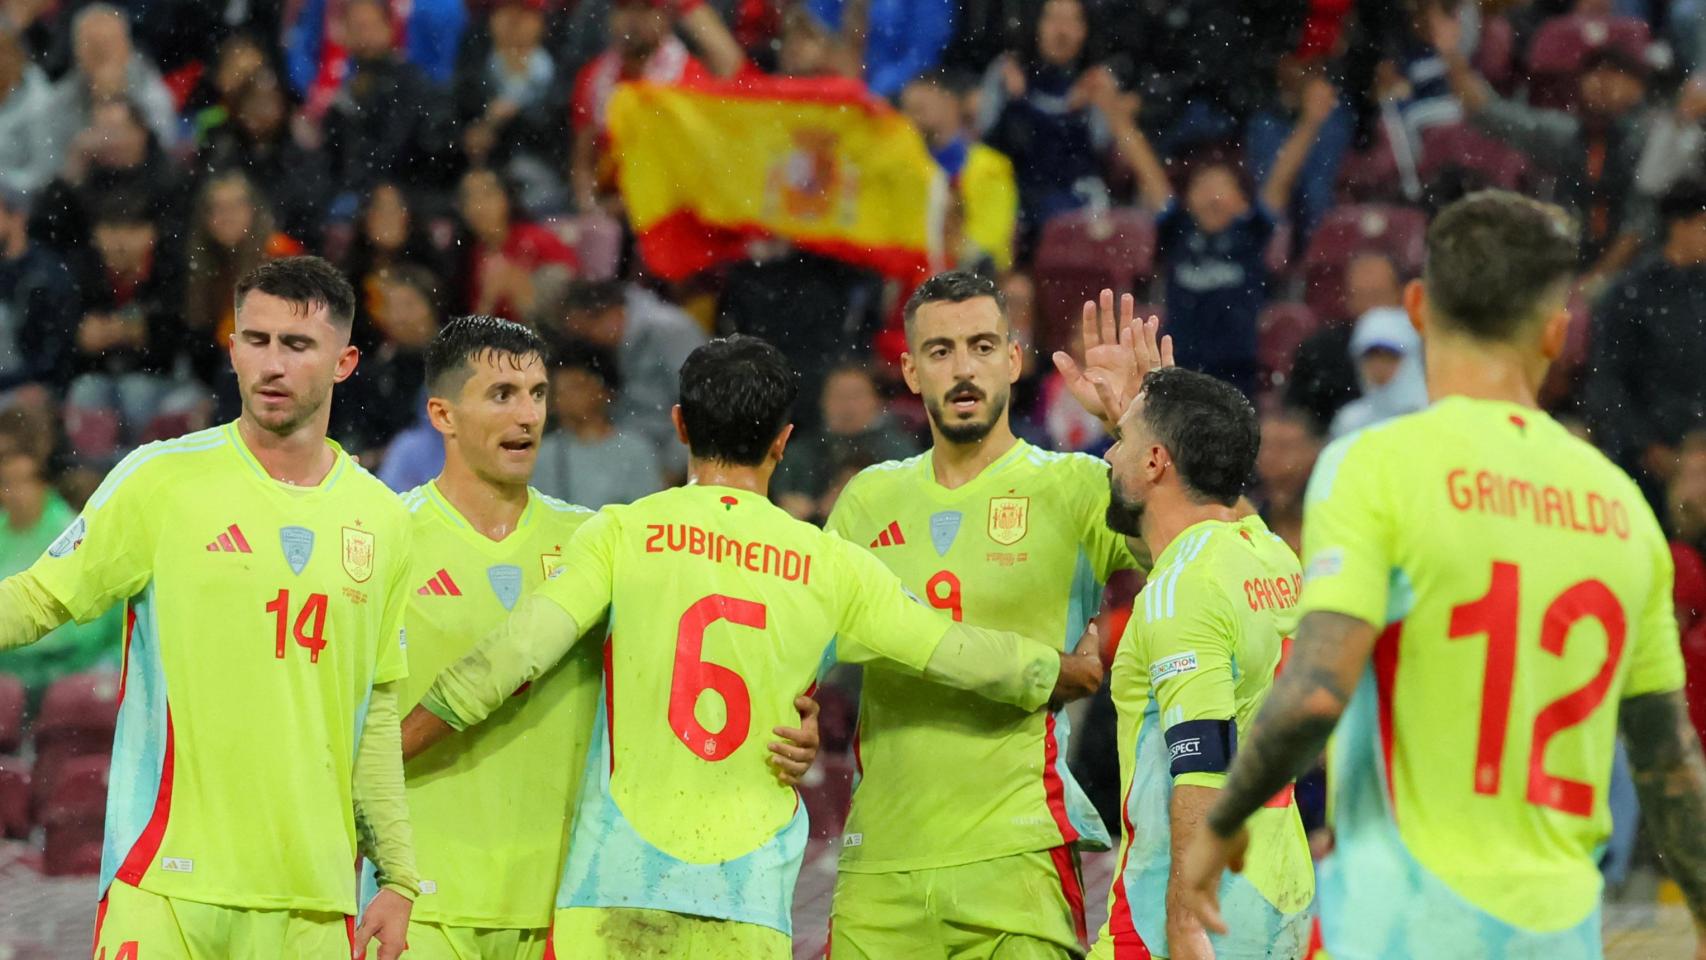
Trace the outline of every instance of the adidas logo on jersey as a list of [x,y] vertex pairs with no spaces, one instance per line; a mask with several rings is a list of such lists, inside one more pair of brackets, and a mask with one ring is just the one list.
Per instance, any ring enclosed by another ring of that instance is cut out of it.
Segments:
[[462,592],[450,575],[447,570],[441,568],[426,584],[417,590],[417,595],[456,596],[461,596]]
[[871,548],[886,546],[895,546],[904,545],[906,542],[897,521],[891,521],[887,528],[882,531],[870,544]]
[[250,545],[236,524],[232,524],[204,548],[209,552],[243,553],[248,554],[253,552]]

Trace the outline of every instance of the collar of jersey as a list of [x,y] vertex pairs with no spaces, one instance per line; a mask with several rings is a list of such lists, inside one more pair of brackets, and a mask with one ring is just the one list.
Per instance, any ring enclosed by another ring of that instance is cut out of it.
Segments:
[[325,443],[333,449],[335,456],[334,463],[320,483],[311,487],[300,486],[279,481],[268,473],[245,443],[235,420],[228,423],[225,428],[231,447],[254,472],[267,488],[283,495],[295,497],[305,494],[318,494],[330,491],[346,471],[349,459],[342,447],[330,438],[326,438]]
[[1151,580],[1155,574],[1177,561],[1188,561],[1198,555],[1216,530],[1223,526],[1230,527],[1238,527],[1239,523],[1210,519],[1197,522],[1184,530],[1173,540],[1156,560],[1150,575]]
[[1026,454],[1032,448],[1024,439],[1017,439],[1012,448],[985,467],[968,482],[957,488],[946,488],[936,478],[934,467],[934,447],[919,456],[924,488],[937,500],[950,502],[962,500],[976,495],[981,487],[991,478],[1005,471]]
[[529,527],[537,508],[538,494],[533,488],[528,487],[528,502],[511,533],[502,540],[494,540],[477,530],[442,493],[434,479],[425,484],[427,499],[441,518],[452,527],[465,533],[467,540],[492,553],[509,552]]

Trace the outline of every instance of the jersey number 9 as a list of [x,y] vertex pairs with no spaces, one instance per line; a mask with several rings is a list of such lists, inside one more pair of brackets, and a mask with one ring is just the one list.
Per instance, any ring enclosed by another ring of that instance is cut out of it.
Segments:
[[[676,737],[693,753],[709,761],[724,761],[748,739],[751,717],[751,699],[745,680],[731,668],[702,659],[704,634],[711,624],[721,621],[755,629],[765,629],[768,614],[763,604],[713,593],[690,605],[679,621],[668,708],[668,720]],[[725,719],[720,730],[708,731],[695,715],[699,697],[707,690],[716,692],[723,700]]]

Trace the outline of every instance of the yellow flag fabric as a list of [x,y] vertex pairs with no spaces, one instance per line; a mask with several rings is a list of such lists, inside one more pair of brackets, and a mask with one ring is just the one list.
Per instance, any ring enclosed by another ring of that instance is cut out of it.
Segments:
[[671,86],[643,83],[622,84],[608,108],[608,127],[617,161],[619,186],[648,269],[664,279],[681,279],[719,263],[746,258],[750,241],[781,237],[797,247],[909,279],[937,267],[947,183],[915,127],[856,81],[838,78],[749,77]]

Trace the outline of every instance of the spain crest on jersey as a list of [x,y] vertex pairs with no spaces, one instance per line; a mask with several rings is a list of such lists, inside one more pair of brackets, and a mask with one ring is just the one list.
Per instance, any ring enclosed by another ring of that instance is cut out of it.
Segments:
[[374,554],[375,536],[370,532],[344,526],[342,530],[342,559],[344,570],[357,583],[365,582],[372,576],[374,564]]
[[992,497],[989,504],[988,533],[991,540],[1003,546],[1014,545],[1027,534],[1028,509],[1029,497]]
[[542,574],[545,580],[553,579],[562,572],[562,553],[557,553],[541,554]]

